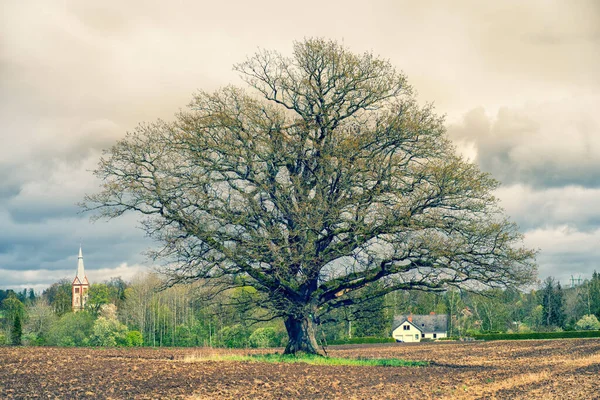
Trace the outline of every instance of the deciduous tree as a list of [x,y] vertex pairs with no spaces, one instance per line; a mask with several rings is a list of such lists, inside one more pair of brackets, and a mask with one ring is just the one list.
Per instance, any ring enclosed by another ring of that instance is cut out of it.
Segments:
[[164,260],[171,283],[204,279],[223,285],[253,286],[260,294],[259,305],[283,319],[290,339],[285,353],[318,352],[314,325],[331,310],[361,301],[352,293],[380,280],[378,295],[408,289],[443,291],[450,286],[499,287],[529,282],[534,272],[533,252],[520,246],[521,237],[515,225],[504,217],[493,194],[498,182],[458,156],[445,134],[443,119],[435,115],[431,105],[419,106],[405,76],[386,61],[369,53],[355,54],[335,42],[312,38],[295,44],[291,58],[272,51],[261,51],[235,67],[253,92],[229,86],[214,93],[198,92],[187,110],[178,114],[175,121],[143,124],[114,146],[100,162],[96,175],[103,180],[101,192],[87,197],[84,208],[99,211],[98,216],[113,218],[132,210],[144,216],[143,225],[147,233],[164,245],[153,256]]
[[96,284],[92,284],[88,292],[88,297],[85,305],[85,309],[92,313],[92,315],[98,315],[102,306],[108,304],[110,300],[110,291],[108,285],[101,283]]
[[43,295],[48,301],[57,315],[61,316],[72,309],[72,296],[71,291],[72,287],[70,281],[66,279],[62,279],[53,284],[43,292]]

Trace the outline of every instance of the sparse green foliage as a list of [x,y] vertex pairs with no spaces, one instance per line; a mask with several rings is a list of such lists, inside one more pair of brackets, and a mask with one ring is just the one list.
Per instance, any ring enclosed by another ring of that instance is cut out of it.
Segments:
[[126,292],[127,284],[119,277],[116,278],[112,278],[105,282],[108,290],[108,302],[112,303],[118,308],[120,308],[126,298]]
[[58,318],[49,304],[46,297],[42,296],[43,297],[38,297],[28,306],[28,320],[25,326],[26,338],[28,344],[42,345],[46,344],[49,333],[52,329]]
[[483,333],[488,332],[506,331],[509,320],[509,309],[510,305],[502,301],[501,302],[502,291],[495,290],[481,293],[480,295],[474,295],[470,296],[469,305],[478,321],[480,321],[479,328]]

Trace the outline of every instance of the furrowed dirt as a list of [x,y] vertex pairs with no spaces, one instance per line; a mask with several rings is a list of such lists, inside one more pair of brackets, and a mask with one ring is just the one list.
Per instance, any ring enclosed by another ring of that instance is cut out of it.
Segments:
[[274,364],[254,362],[201,361],[202,357],[218,354],[245,354],[262,351],[205,349],[115,349],[0,347],[0,399],[40,398],[157,399],[255,399],[259,398],[272,399],[290,398],[297,399],[335,398],[352,399],[392,398],[415,399],[600,399],[600,339],[572,339],[567,340],[477,342],[465,343],[445,342],[433,343],[338,346],[329,349],[329,354],[336,357],[399,358],[431,361],[428,367],[387,367],[315,366],[304,364]]

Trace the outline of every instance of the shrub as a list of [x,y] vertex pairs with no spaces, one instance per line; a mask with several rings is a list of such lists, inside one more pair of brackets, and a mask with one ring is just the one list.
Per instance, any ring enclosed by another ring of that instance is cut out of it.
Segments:
[[85,346],[89,345],[89,338],[92,333],[94,322],[93,316],[83,310],[82,312],[75,313],[69,312],[65,314],[59,319],[57,323],[53,325],[48,334],[48,338],[47,342],[49,345],[60,346]]
[[249,337],[249,342],[251,347],[261,348],[272,347],[278,347],[282,345],[283,340],[285,333],[277,330],[273,327],[257,328]]
[[584,315],[575,325],[575,329],[579,331],[598,330],[600,330],[600,322],[595,315],[591,314],[587,314],[589,315]]
[[132,347],[139,347],[143,345],[143,338],[142,333],[136,330],[132,330],[127,332],[126,337],[127,342],[127,346]]
[[103,317],[99,317],[95,322],[93,326],[93,331],[90,343],[95,346],[112,347],[119,345],[120,346],[128,346],[127,327],[115,319],[110,319]]
[[32,332],[31,332],[23,334],[22,340],[23,338],[23,343],[28,346],[39,346],[44,344],[43,338],[39,337],[36,333]]
[[222,343],[225,347],[232,348],[241,348],[248,347],[248,342],[249,334],[248,329],[239,324],[237,324],[229,327],[225,327],[219,331],[221,338]]
[[100,316],[94,323],[90,343],[91,345],[107,347],[122,346],[131,346],[128,335],[128,331],[126,326],[122,324],[116,319]]

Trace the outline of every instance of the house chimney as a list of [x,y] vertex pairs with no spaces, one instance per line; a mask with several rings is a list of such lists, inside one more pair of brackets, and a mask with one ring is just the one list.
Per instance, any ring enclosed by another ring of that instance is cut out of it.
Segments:
[[412,312],[407,318],[408,321],[412,323],[413,319],[412,316]]

